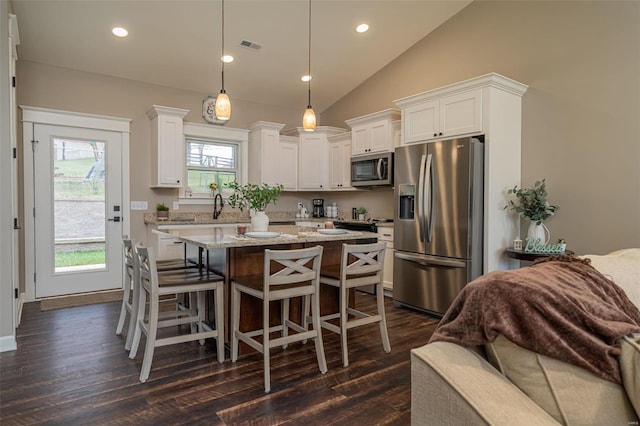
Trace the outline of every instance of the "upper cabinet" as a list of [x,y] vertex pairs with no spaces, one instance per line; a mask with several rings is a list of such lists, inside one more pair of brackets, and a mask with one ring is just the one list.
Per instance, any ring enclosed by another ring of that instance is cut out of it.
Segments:
[[354,156],[378,152],[393,151],[395,148],[394,138],[396,131],[394,128],[394,122],[400,119],[400,111],[395,109],[389,109],[344,121],[351,127],[352,142],[351,153]]
[[297,190],[298,139],[294,137],[279,135],[284,124],[259,121],[250,124],[249,145],[249,182],[257,184],[265,183],[271,185],[282,184],[285,190]]
[[183,119],[189,111],[175,108],[154,105],[146,112],[151,121],[151,187],[166,188],[182,188],[182,177],[184,165],[184,144]]
[[443,97],[439,99],[423,101],[407,107],[402,110],[404,143],[410,143],[470,134],[482,131],[482,90],[476,89]]
[[351,136],[350,132],[344,132],[340,134],[328,137],[329,155],[329,188],[337,190],[346,189],[354,189],[351,185],[350,178]]
[[300,126],[297,130],[299,135],[298,162],[298,189],[303,190],[325,190],[329,188],[328,158],[329,156],[328,137],[345,132],[347,130],[338,128],[326,126],[318,126],[314,132],[306,132]]

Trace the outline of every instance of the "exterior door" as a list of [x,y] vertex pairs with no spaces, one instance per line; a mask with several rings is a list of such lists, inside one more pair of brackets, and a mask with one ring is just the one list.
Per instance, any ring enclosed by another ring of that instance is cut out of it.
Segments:
[[25,141],[25,153],[30,151],[32,165],[31,176],[25,172],[25,185],[31,185],[34,209],[33,250],[35,298],[65,295],[122,288],[121,238],[123,234],[122,171],[123,142],[121,133],[117,132],[43,124],[33,124],[33,141]]

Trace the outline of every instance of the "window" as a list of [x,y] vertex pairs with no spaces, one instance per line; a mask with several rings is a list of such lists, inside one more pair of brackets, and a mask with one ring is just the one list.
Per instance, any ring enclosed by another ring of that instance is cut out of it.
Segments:
[[209,185],[213,182],[217,183],[219,190],[222,190],[228,183],[239,180],[238,177],[240,169],[238,158],[238,144],[234,143],[188,139],[186,141],[186,151],[187,185],[191,190],[193,196],[209,196],[211,191]]

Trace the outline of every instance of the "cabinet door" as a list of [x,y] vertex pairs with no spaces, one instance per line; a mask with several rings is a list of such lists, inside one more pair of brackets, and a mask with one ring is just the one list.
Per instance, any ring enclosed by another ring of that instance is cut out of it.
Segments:
[[352,155],[356,155],[361,154],[368,153],[371,147],[371,143],[370,138],[371,128],[367,126],[354,126],[351,131],[352,137]]
[[172,117],[158,117],[157,138],[157,154],[158,158],[157,169],[158,180],[157,187],[181,187],[182,172],[184,164],[184,146],[183,125],[182,118]]
[[341,142],[330,142],[329,145],[329,184],[330,188],[335,189],[339,189],[343,183],[344,179],[343,175],[344,171],[343,164],[343,147]]
[[382,120],[382,121],[371,124],[371,133],[370,148],[369,152],[380,152],[393,151],[393,141],[390,129],[390,122],[387,120]]
[[263,171],[262,176],[263,183],[274,185],[279,182],[281,170],[285,164],[279,155],[279,132],[274,130],[268,130],[266,129],[262,131],[262,167]]
[[439,127],[439,101],[432,101],[409,107],[402,111],[403,140],[405,144],[433,139],[438,137]]
[[342,181],[341,188],[351,188],[351,158],[352,146],[350,141],[342,142]]
[[298,142],[283,141],[281,140],[278,145],[277,153],[278,157],[273,164],[279,169],[279,176],[277,182],[283,185],[286,190],[297,190],[298,172]]
[[327,186],[326,178],[327,172],[327,147],[326,136],[317,134],[309,134],[300,136],[299,157],[299,189],[325,189]]
[[449,137],[462,135],[482,131],[482,91],[479,89],[445,97],[440,100],[440,132],[445,136]]

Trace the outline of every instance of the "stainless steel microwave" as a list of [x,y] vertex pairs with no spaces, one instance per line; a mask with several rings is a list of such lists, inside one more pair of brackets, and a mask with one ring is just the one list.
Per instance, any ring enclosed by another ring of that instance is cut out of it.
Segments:
[[351,185],[355,187],[390,186],[393,184],[393,152],[384,152],[363,156],[351,157]]

